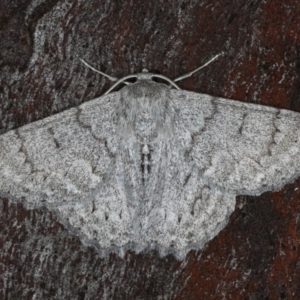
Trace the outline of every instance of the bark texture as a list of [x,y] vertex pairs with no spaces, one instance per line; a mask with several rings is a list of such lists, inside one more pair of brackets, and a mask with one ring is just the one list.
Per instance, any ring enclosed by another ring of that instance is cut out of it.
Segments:
[[[19,127],[102,95],[112,85],[108,80],[86,68],[76,58],[76,54],[106,73],[118,77],[138,72],[144,68],[174,78],[198,67],[219,52],[224,51],[226,55],[189,79],[180,82],[180,88],[222,97],[300,111],[300,34],[300,4],[294,0],[213,1],[209,0],[140,1],[94,0],[83,1],[69,0],[3,0],[0,5],[0,133]],[[191,251],[184,261],[178,261],[172,256],[161,258],[154,252],[137,255],[129,251],[123,259],[114,255],[101,260],[95,250],[84,246],[59,223],[55,215],[45,209],[27,210],[20,204],[12,204],[6,199],[1,199],[0,240],[0,299],[7,299],[300,299],[299,279],[300,275],[299,247],[300,235],[300,179],[276,193],[266,193],[259,197],[240,197],[235,210],[227,227],[200,252]]]

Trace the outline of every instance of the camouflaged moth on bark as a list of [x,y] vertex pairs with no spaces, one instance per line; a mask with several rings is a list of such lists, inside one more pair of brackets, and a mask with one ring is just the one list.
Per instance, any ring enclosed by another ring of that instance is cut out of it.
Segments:
[[[182,259],[190,249],[200,249],[224,227],[234,209],[236,195],[259,195],[265,191],[277,190],[300,175],[300,114],[291,111],[235,101],[173,88],[178,86],[164,76],[143,72],[139,74],[127,76],[117,83],[123,82],[127,85],[117,92],[112,92],[74,108],[6,133],[0,136],[0,191],[22,201],[30,208],[44,206],[56,212],[62,222],[79,235],[84,244],[95,245],[103,257],[113,251],[121,255],[129,248],[137,252],[156,248],[162,256],[171,253]],[[170,85],[153,81],[154,76],[165,79]],[[128,82],[129,78],[137,78],[134,83]],[[182,80],[193,73],[175,80]]]

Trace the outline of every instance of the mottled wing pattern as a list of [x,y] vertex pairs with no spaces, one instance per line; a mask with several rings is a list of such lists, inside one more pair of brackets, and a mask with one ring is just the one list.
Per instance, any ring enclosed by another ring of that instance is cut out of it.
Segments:
[[55,206],[87,200],[90,194],[102,181],[113,162],[113,153],[116,147],[116,125],[114,116],[119,99],[116,95],[111,94],[94,100],[50,117],[8,132],[0,136],[0,191],[10,194],[18,198],[25,197],[28,204]]
[[249,194],[258,195],[267,190],[278,190],[285,184],[295,179],[300,173],[300,114],[292,111],[218,98],[207,95],[184,91],[172,91],[175,106],[179,112],[177,121],[180,135],[184,136],[185,147],[191,158],[200,170],[202,179],[211,187],[236,194]]
[[[294,112],[234,101],[186,91],[169,90],[162,101],[169,101],[170,106],[165,112],[172,123],[172,133],[167,130],[158,131],[158,135],[146,143],[137,139],[134,130],[143,130],[148,119],[127,125],[120,122],[126,110],[120,108],[122,93],[116,92],[88,102],[78,107],[9,132],[0,136],[0,191],[25,200],[32,207],[44,205],[57,211],[63,223],[79,234],[83,242],[95,245],[104,256],[112,251],[122,252],[129,248],[139,251],[155,247],[163,255],[171,252],[182,259],[190,249],[199,249],[225,226],[235,206],[235,197],[239,194],[260,194],[264,191],[278,189],[299,175],[300,165],[299,153],[300,147],[300,114]],[[124,125],[134,129],[129,136],[120,134]],[[156,122],[155,118],[149,121],[152,126]]]
[[149,198],[149,202],[142,204],[145,209],[147,204],[149,208],[147,213],[139,216],[140,226],[139,236],[140,238],[139,245],[143,245],[143,249],[148,248],[150,244],[157,248],[162,256],[172,252],[177,257],[182,259],[190,249],[201,249],[207,241],[211,240],[227,223],[230,215],[233,211],[235,207],[235,195],[228,193],[224,193],[209,186],[203,179],[198,169],[189,158],[185,156],[184,149],[181,148],[177,139],[184,138],[176,135],[175,139],[171,141],[164,141],[164,147],[169,151],[160,159],[165,161],[166,169],[164,173],[164,183],[161,197],[157,197],[155,192],[153,197]]
[[132,231],[132,209],[127,205],[128,201],[121,178],[116,175],[123,172],[117,169],[121,165],[117,162],[119,141],[117,131],[117,114],[120,101],[120,93],[112,93],[61,113],[15,130],[10,131],[0,136],[0,191],[9,194],[18,199],[22,198],[30,208],[45,206],[56,211],[62,223],[66,225],[71,231],[79,235],[82,241],[88,244],[100,245],[105,255],[114,246],[121,247],[133,240]]
[[190,154],[193,149],[193,140],[195,135],[199,133],[205,128],[207,120],[214,114],[214,106],[208,103],[203,106],[197,106],[187,99],[184,91],[176,91],[170,90],[170,97],[171,104],[174,109],[174,136],[170,138],[164,138],[156,151],[156,168],[164,164],[165,171],[156,170],[154,178],[163,181],[162,194],[158,196],[155,192],[149,193],[151,196],[149,202],[142,205],[150,207],[140,220],[140,245],[144,244],[144,248],[156,242],[156,246],[163,255],[171,252],[179,258],[183,258],[190,249],[200,249],[220,231],[227,223],[230,215],[235,207],[235,194],[229,191],[223,191],[207,184],[193,158]]

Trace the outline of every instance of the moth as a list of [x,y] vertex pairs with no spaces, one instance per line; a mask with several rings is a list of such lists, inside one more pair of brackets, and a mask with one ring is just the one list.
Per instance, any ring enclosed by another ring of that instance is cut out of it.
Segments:
[[[105,95],[74,108],[14,130],[9,131],[0,136],[0,193],[23,202],[29,209],[44,206],[56,212],[61,222],[79,236],[84,244],[95,246],[102,257],[114,252],[123,255],[129,249],[139,252],[154,249],[158,250],[161,256],[171,253],[182,260],[190,249],[200,249],[223,229],[234,209],[237,195],[259,195],[266,191],[277,190],[299,176],[300,166],[300,114],[287,110],[240,102],[182,90],[174,83],[191,75],[202,67],[173,81],[163,76],[146,72],[127,76],[119,80],[96,70],[83,61],[89,67],[116,82]],[[126,84],[119,91],[110,92],[121,83]],[[162,79],[168,84],[156,82],[154,78]]]

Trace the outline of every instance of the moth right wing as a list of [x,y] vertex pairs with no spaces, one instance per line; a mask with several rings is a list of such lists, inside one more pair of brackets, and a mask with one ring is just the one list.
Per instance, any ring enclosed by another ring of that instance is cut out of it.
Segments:
[[236,194],[248,194],[257,195],[269,190],[278,190],[284,185],[296,179],[300,173],[300,114],[292,111],[259,105],[252,104],[214,97],[207,95],[183,91],[172,91],[173,95],[172,100],[178,112],[176,128],[183,144],[189,156],[198,167],[208,185],[224,192]]

